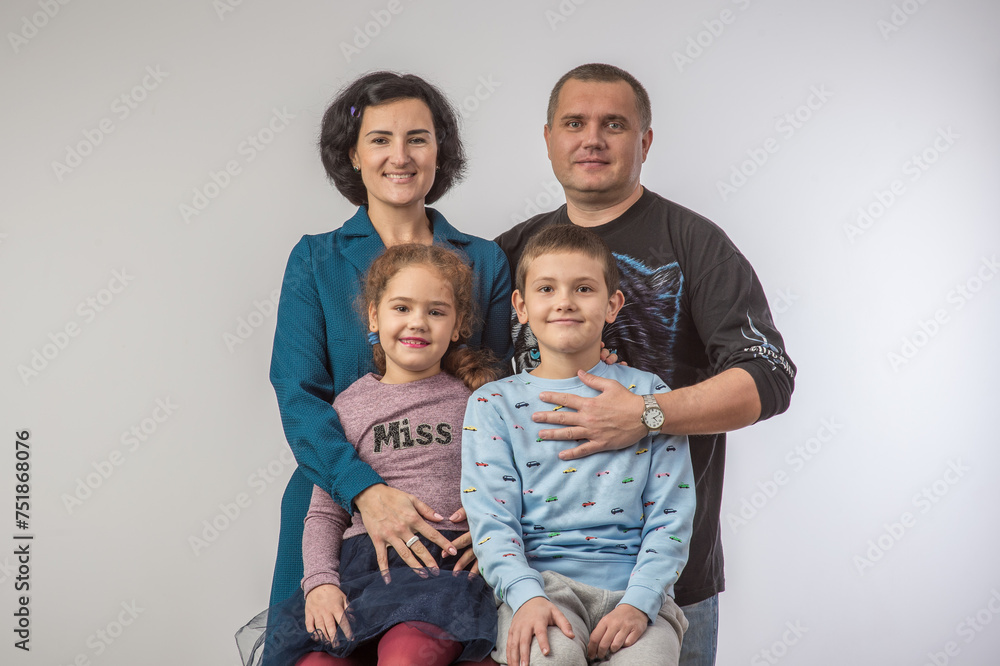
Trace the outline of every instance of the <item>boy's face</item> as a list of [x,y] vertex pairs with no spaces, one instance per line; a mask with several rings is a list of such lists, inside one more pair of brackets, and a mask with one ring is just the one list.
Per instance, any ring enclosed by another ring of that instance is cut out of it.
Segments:
[[529,323],[538,342],[543,364],[547,354],[574,355],[599,353],[604,324],[613,322],[625,299],[620,290],[609,296],[601,261],[578,252],[560,252],[540,255],[531,262],[527,269],[523,294],[515,289],[512,299],[520,324]]

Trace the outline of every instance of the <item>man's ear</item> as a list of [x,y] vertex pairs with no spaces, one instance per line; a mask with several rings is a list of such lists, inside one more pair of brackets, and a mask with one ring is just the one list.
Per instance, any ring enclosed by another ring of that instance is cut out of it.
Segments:
[[605,320],[607,324],[614,322],[621,308],[623,307],[625,300],[624,296],[621,290],[617,290],[609,299],[607,315]]
[[653,139],[653,133],[652,128],[648,128],[643,135],[641,140],[642,152],[642,161],[644,164]]
[[527,311],[525,302],[519,290],[515,290],[512,294],[512,304],[516,313],[519,323],[523,325],[528,323]]
[[543,134],[546,145],[548,159],[552,159],[550,143],[550,134],[551,130],[548,124],[545,124],[543,130]]

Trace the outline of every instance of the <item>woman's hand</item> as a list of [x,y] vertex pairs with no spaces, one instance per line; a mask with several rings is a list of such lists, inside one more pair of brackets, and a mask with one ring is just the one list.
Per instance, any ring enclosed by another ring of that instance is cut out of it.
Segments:
[[[468,568],[471,573],[475,574],[479,573],[478,561],[472,547],[472,537],[471,532],[465,532],[453,541],[452,545],[459,551],[463,553],[453,568],[453,574]],[[456,523],[465,521],[466,517],[465,509],[461,508],[451,517],[451,522]]]
[[390,582],[387,547],[392,546],[408,566],[417,569],[426,566],[436,573],[438,569],[437,562],[419,539],[410,548],[405,544],[415,536],[420,535],[439,546],[451,555],[457,555],[457,549],[436,530],[423,520],[440,521],[444,518],[415,496],[382,484],[376,484],[366,489],[355,497],[355,503],[363,519],[367,532],[375,547],[378,565],[386,582]]
[[[609,365],[615,364],[619,362],[619,357],[617,353],[617,349],[608,349],[605,345],[604,341],[601,341],[601,346],[600,357],[602,361]],[[621,365],[626,366],[629,364],[621,360]]]
[[318,630],[327,640],[332,643],[337,634],[336,627],[339,625],[347,637],[351,638],[351,630],[345,616],[347,604],[346,596],[338,586],[330,584],[324,584],[313,588],[305,598],[305,616],[306,630],[311,634]]

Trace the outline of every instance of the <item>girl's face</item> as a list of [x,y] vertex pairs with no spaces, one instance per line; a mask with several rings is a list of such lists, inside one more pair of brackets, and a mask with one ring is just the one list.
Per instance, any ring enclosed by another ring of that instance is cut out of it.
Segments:
[[458,323],[452,287],[431,267],[424,265],[412,265],[399,270],[390,280],[378,305],[369,304],[369,316],[370,330],[377,331],[386,357],[386,371],[382,381],[393,384],[410,382],[432,376],[440,372],[440,362],[450,343],[459,339]]
[[369,107],[364,110],[357,146],[350,151],[350,158],[355,168],[359,169],[368,194],[369,210],[374,210],[377,218],[379,209],[418,206],[423,207],[425,197],[434,183],[437,158],[437,145],[431,111],[422,100],[409,98]]

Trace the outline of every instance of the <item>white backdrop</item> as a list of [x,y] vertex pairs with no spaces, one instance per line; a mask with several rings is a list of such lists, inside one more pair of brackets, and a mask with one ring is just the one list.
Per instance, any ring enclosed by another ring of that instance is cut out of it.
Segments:
[[[386,68],[417,73],[439,84],[463,112],[470,176],[437,205],[462,230],[491,237],[530,214],[562,203],[541,140],[547,94],[561,73],[582,62],[609,61],[635,73],[652,95],[654,139],[643,184],[719,222],[756,266],[799,374],[790,412],[731,436],[723,524],[728,590],[722,595],[719,664],[1000,664],[1000,573],[996,568],[999,440],[991,427],[999,403],[995,341],[1000,318],[998,197],[1000,6],[987,0],[853,0],[835,3],[796,0],[455,2],[400,0],[260,2],[237,0],[166,2],[7,0],[0,11],[3,107],[0,224],[2,323],[0,487],[0,662],[23,664],[237,664],[233,631],[266,605],[277,534],[280,493],[293,467],[267,376],[277,291],[288,252],[301,235],[337,228],[354,211],[326,181],[315,147],[321,114],[338,89],[361,72]],[[30,454],[27,529],[16,524],[17,451]],[[27,595],[30,653],[15,648],[21,601]],[[22,571],[15,550],[27,544],[29,562]]]

